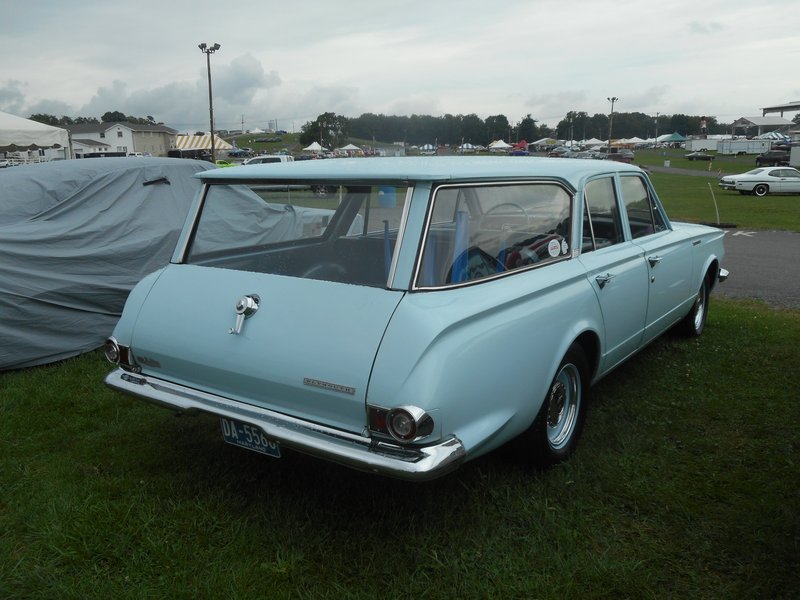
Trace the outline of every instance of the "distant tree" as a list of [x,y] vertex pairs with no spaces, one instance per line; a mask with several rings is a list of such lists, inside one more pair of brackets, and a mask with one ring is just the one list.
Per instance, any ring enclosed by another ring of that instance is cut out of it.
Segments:
[[59,126],[59,120],[56,116],[48,114],[40,113],[30,115],[29,119],[35,121],[45,124],[55,126]]
[[74,119],[74,123],[77,124],[87,124],[85,123],[98,124],[100,121],[95,117],[83,117],[79,116]]
[[299,140],[303,145],[307,145],[317,141],[322,145],[329,148],[340,146],[345,144],[347,140],[349,123],[347,118],[331,112],[320,114],[314,122],[308,122],[302,126]]
[[490,116],[485,119],[486,131],[486,139],[487,143],[497,140],[509,137],[509,132],[511,128],[509,121],[505,115],[499,114],[501,115]]
[[797,125],[800,125],[800,113],[798,113],[793,117],[792,122]]
[[463,116],[461,119],[461,139],[465,142],[476,144],[486,144],[486,134],[484,121],[474,113]]
[[693,127],[692,118],[684,114],[675,114],[670,117],[669,124],[670,131],[666,131],[663,133],[668,133],[677,132],[685,136],[691,133],[699,132],[699,117],[697,117],[697,125]]
[[517,129],[519,140],[523,139],[529,142],[532,142],[543,137],[536,124],[538,120],[532,118],[531,114],[528,114],[521,119],[516,128]]
[[119,111],[111,111],[104,113],[101,117],[102,122],[126,122],[129,118],[123,113]]

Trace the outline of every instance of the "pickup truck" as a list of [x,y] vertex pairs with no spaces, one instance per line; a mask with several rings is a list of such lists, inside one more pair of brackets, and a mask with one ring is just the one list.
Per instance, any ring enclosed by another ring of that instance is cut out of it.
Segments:
[[789,153],[785,151],[775,150],[771,150],[757,156],[755,160],[757,166],[789,166]]

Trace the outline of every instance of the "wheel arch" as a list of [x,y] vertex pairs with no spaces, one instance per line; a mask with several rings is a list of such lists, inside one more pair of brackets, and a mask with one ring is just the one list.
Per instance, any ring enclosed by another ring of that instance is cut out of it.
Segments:
[[593,381],[597,373],[600,361],[601,352],[600,339],[597,333],[591,330],[588,330],[581,333],[574,341],[572,345],[578,345],[585,354],[590,371],[589,375],[589,381]]
[[704,267],[702,280],[705,280],[708,286],[708,292],[710,293],[714,288],[717,282],[720,266],[718,258],[714,256],[712,256]]

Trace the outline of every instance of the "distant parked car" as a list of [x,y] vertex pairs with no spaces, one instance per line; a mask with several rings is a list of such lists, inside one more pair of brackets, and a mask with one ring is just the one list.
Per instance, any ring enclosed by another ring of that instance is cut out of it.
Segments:
[[219,159],[215,161],[216,166],[222,168],[237,166],[237,163],[234,163],[224,160]]
[[724,189],[738,191],[742,194],[752,194],[758,196],[763,196],[773,193],[780,193],[793,194],[800,193],[800,171],[790,167],[769,167],[765,168],[757,168],[742,174],[722,176],[719,181],[719,186]]
[[167,263],[201,182],[193,175],[215,167],[206,161],[153,157],[143,157],[70,160],[14,167],[0,173],[0,293],[0,371],[50,363],[99,348],[114,328],[130,290],[142,277]]
[[699,160],[704,161],[713,161],[715,157],[714,156],[703,151],[695,151],[685,155],[685,158],[690,161],[695,161]]
[[634,161],[635,155],[633,151],[624,148],[622,149],[614,149],[610,152],[608,152],[605,156],[606,159],[630,164]]
[[[565,460],[574,450],[584,424],[591,384],[674,325],[692,337],[704,332],[711,288],[727,275],[722,268],[723,232],[713,227],[670,222],[645,172],[636,167],[612,162],[495,157],[406,157],[300,162],[222,169],[202,174],[202,202],[187,222],[171,262],[147,277],[131,292],[123,315],[106,346],[106,355],[117,367],[105,380],[112,388],[184,413],[203,412],[218,416],[224,441],[278,458],[290,448],[357,469],[412,480],[432,479],[516,438],[522,460],[545,465]],[[322,199],[294,186],[329,185],[335,192]]]
[[263,164],[292,162],[295,160],[291,155],[278,154],[274,155],[259,155],[248,159],[243,162],[244,165],[259,164]]
[[252,155],[248,150],[242,149],[235,149],[228,152],[228,157],[239,158],[246,158]]
[[569,148],[563,146],[559,146],[550,150],[547,154],[548,157],[563,157],[568,151],[569,153]]
[[777,150],[772,150],[756,156],[755,162],[757,166],[789,166],[789,154],[787,151]]

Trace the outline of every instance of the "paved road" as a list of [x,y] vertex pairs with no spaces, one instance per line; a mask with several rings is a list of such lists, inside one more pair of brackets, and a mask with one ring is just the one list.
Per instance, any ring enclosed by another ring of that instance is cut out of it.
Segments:
[[[730,271],[730,278],[724,283],[716,287],[714,293],[724,297],[759,299],[774,307],[800,309],[800,233],[781,231],[757,231],[733,228],[726,230],[726,257],[722,266]],[[648,167],[649,171],[677,173],[712,178],[718,178],[717,171],[704,171],[659,167]]]
[[759,299],[774,307],[800,309],[800,233],[781,231],[755,231],[743,229],[727,229],[725,239],[726,256],[722,266],[730,271],[729,279],[716,287],[714,293],[726,297]]

